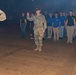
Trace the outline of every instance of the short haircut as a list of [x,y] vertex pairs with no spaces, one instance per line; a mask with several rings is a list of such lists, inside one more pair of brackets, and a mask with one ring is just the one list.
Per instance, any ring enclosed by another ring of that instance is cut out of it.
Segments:
[[63,13],[63,11],[60,11],[60,13]]
[[73,10],[71,10],[69,11],[73,12]]
[[54,14],[58,14],[57,10],[56,12],[55,10]]

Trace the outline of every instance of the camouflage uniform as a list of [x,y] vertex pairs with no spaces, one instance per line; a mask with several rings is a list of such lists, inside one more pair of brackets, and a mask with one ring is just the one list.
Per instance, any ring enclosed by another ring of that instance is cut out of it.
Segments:
[[38,48],[42,46],[42,38],[43,40],[44,33],[47,27],[45,18],[41,13],[39,16],[35,15],[31,17],[27,16],[27,19],[30,21],[34,21],[34,26],[33,30],[34,28],[34,32],[35,44],[36,44]]

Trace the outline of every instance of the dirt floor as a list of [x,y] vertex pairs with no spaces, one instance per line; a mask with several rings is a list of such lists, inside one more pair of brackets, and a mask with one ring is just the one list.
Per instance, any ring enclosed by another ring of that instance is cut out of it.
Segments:
[[76,40],[72,43],[74,44],[66,44],[66,38],[62,40],[55,42],[54,43],[53,39],[47,39],[44,41],[43,42],[43,51],[41,52],[34,52],[35,44],[34,45],[34,40],[31,40],[30,37],[26,38],[21,38],[20,31],[14,31],[7,29],[7,30],[4,28],[0,28],[0,75],[76,75]]

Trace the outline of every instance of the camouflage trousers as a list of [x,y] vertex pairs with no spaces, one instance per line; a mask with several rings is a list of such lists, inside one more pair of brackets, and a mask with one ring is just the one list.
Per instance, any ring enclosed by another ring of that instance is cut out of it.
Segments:
[[42,46],[42,42],[43,36],[41,36],[38,30],[34,30],[34,34],[35,44],[38,46]]

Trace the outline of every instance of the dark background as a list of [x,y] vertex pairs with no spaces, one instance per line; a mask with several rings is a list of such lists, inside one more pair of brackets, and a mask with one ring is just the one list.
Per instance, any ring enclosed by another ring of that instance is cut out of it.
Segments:
[[48,11],[54,12],[55,11],[63,11],[67,12],[71,9],[75,11],[76,11],[76,0],[0,0],[0,9],[1,9],[6,12],[7,15],[7,19],[13,19],[11,18],[18,19],[20,17],[21,13],[21,12],[25,12],[25,14],[28,10],[30,12],[34,11],[35,8],[38,7],[42,8],[43,11],[47,10]]

